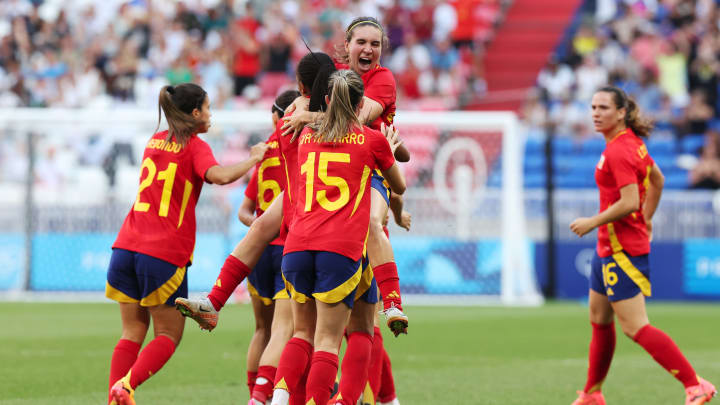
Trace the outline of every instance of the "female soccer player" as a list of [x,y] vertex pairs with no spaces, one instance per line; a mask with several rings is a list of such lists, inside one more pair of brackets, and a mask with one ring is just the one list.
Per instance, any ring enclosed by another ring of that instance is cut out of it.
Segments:
[[[267,246],[260,259],[248,277],[248,288],[251,296],[255,319],[255,331],[248,348],[247,359],[247,381],[251,397],[257,380],[260,385],[259,390],[264,389],[271,393],[275,370],[282,349],[292,333],[292,317],[288,296],[285,290],[280,267],[284,242],[281,238],[277,238]],[[280,153],[277,133],[274,131],[266,142],[270,146],[262,161],[256,165],[255,170],[245,192],[245,197],[238,212],[238,216],[241,222],[248,226],[268,208],[274,199],[280,196],[286,182],[280,160]],[[272,106],[273,129],[283,116],[286,107],[301,94],[295,90],[288,90],[279,95]]]
[[[210,102],[206,92],[200,87],[190,82],[174,86],[165,86],[160,90],[158,112],[163,109],[170,130],[156,132],[146,145],[141,169],[139,189],[135,203],[127,216],[114,244],[107,276],[106,297],[119,302],[122,325],[122,335],[113,352],[110,370],[110,400],[112,404],[134,404],[134,390],[152,375],[158,372],[170,358],[181,339],[184,327],[184,319],[172,306],[176,297],[187,297],[187,269],[190,265],[195,242],[195,209],[204,181],[216,184],[226,184],[237,180],[261,160],[268,146],[261,143],[251,148],[251,158],[244,162],[226,167],[218,165],[209,147],[197,134],[207,132],[210,125]],[[156,337],[138,354],[147,333],[151,317]]]
[[[357,17],[346,27],[344,44],[338,48],[337,58],[341,63],[337,64],[338,69],[351,69],[361,75],[365,89],[364,105],[359,115],[360,122],[378,131],[381,124],[392,125],[396,108],[395,104],[396,94],[395,80],[390,70],[379,65],[383,47],[387,46],[389,41],[380,23],[374,17]],[[381,295],[388,325],[396,336],[400,333],[407,333],[408,320],[402,311],[399,281],[391,245],[383,227],[390,203],[390,192],[381,175],[374,170],[372,180],[372,205],[370,227],[368,238],[368,255]],[[283,119],[288,122],[283,127],[285,135],[293,131],[297,133],[308,123],[318,122],[322,116],[321,112],[298,111],[298,113]],[[409,162],[409,151],[401,144],[395,153],[397,161]],[[402,218],[402,205],[392,207],[399,208],[400,212],[394,211],[395,218]],[[301,104],[290,107],[290,112],[296,108],[304,111]],[[401,221],[400,226],[406,226]]]
[[[336,66],[341,69],[351,69],[361,75],[365,88],[364,105],[360,113],[360,121],[374,129],[379,130],[382,124],[391,125],[394,119],[396,94],[394,78],[390,70],[379,65],[383,47],[389,42],[382,26],[374,17],[357,17],[345,29],[345,41],[337,50],[337,58],[341,63]],[[398,275],[391,244],[385,231],[384,224],[388,211],[388,205],[392,209],[396,222],[407,229],[410,224],[410,215],[402,210],[402,199],[394,198],[381,175],[377,171],[373,171],[371,196],[372,202],[370,226],[367,244],[368,256],[383,302],[383,312],[386,317],[388,326],[397,337],[399,333],[407,333],[408,320],[402,310]],[[384,350],[381,330],[376,327],[373,334],[371,362],[372,366],[369,372],[371,390],[376,398],[380,388],[381,364]],[[351,363],[353,358],[363,358],[362,348],[356,354],[356,344],[364,345],[358,340],[348,343],[343,366],[343,377],[340,383],[340,395],[347,396],[347,390],[355,391],[359,383],[361,391],[365,384],[356,378],[345,378],[349,371],[357,369]],[[322,118],[322,112],[312,113],[304,111],[303,104],[299,103],[288,108],[292,111],[297,106],[297,113],[285,118],[284,135],[293,132],[297,133],[308,123],[316,122]],[[408,151],[402,144],[395,151],[395,158],[401,162],[408,162],[410,156]],[[355,312],[365,307],[361,306],[352,312]]]
[[[338,369],[338,349],[355,300],[355,294],[362,277],[362,257],[370,216],[370,176],[373,168],[379,167],[392,187],[401,195],[405,189],[404,180],[396,165],[391,146],[382,134],[360,124],[358,118],[363,98],[363,85],[360,76],[350,70],[340,70],[331,76],[328,109],[320,124],[304,130],[299,137],[298,159],[301,164],[294,218],[286,240],[283,262],[283,274],[293,299],[293,316],[295,323],[293,338],[282,353],[279,368],[295,369],[297,375],[302,375],[307,367],[306,402],[318,404],[327,404]],[[287,380],[277,382],[272,404],[285,404],[294,387],[286,387]],[[315,348],[311,360],[308,351],[297,350],[293,342],[299,340]],[[397,147],[396,132],[391,128],[383,128],[386,132],[393,131],[393,147]]]
[[652,228],[651,221],[659,202],[664,182],[664,176],[649,154],[641,137],[648,137],[653,124],[641,116],[635,102],[617,87],[603,87],[594,94],[591,103],[594,126],[605,137],[606,147],[595,169],[595,176],[600,198],[600,212],[593,217],[577,219],[570,224],[570,229],[580,237],[598,227],[598,240],[590,279],[589,300],[592,335],[590,346],[588,376],[585,387],[572,405],[606,404],[600,388],[608,372],[615,348],[615,332],[613,320],[615,314],[624,333],[645,349],[655,360],[686,387],[686,405],[699,405],[708,402],[716,392],[715,387],[696,375],[691,365],[670,337],[649,324],[644,297],[651,294],[648,258]]

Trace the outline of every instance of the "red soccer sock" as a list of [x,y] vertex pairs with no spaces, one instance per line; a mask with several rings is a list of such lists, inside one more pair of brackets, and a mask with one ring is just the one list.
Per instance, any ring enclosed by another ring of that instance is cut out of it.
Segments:
[[255,383],[258,373],[257,371],[247,371],[247,384],[251,398],[254,390]]
[[402,311],[402,302],[400,292],[398,272],[395,262],[389,262],[377,266],[373,268],[373,273],[376,279],[383,303],[384,309],[388,309],[392,305],[393,305]]
[[287,390],[291,396],[296,392],[303,375],[310,362],[313,351],[312,345],[308,342],[299,338],[293,337],[287,343],[283,351],[276,371],[274,383],[275,388],[279,388]]
[[342,361],[339,391],[341,398],[339,402],[346,405],[355,405],[363,391],[366,382],[368,378],[368,369],[370,364],[371,354],[373,347],[373,337],[366,333],[362,332],[353,332],[348,338],[347,348]]
[[337,375],[338,367],[338,356],[333,353],[322,351],[315,351],[312,358],[312,364],[308,376],[306,388],[306,403],[312,400],[316,404],[327,404],[330,398],[334,382]]
[[592,335],[589,350],[589,360],[587,380],[584,392],[589,393],[600,390],[602,384],[608,373],[613,356],[616,343],[616,336],[614,322],[606,325],[591,323],[592,327]]
[[126,375],[136,361],[141,345],[128,339],[120,339],[117,343],[114,349],[111,360],[109,380],[109,387],[111,388],[115,383]]
[[130,374],[130,387],[134,389],[160,370],[171,357],[175,350],[175,345],[169,337],[163,335],[159,335],[149,343],[145,347],[140,353],[137,360],[129,372]]
[[300,379],[294,392],[290,396],[289,405],[306,405],[305,399],[306,395],[306,387],[309,373],[312,362],[308,361],[305,369]]
[[266,365],[258,367],[257,375],[251,397],[264,404],[268,398],[272,395],[273,389],[273,382],[275,378],[276,371],[276,367]]
[[383,356],[381,378],[381,382],[380,387],[377,398],[378,402],[390,402],[396,398],[396,395],[394,383],[394,379],[392,373],[392,369],[390,360],[386,350],[385,350],[383,346]]
[[208,297],[217,311],[220,311],[234,291],[237,286],[247,277],[251,270],[243,262],[230,254],[226,259],[214,286]]
[[699,384],[696,374],[693,368],[672,339],[662,331],[648,324],[639,330],[634,337],[635,342],[642,346],[653,358],[657,362],[683,384],[687,388]]
[[374,329],[374,336],[370,359],[368,366],[368,372],[366,381],[368,381],[374,397],[377,398],[381,382],[382,364],[382,354],[384,350],[383,339],[380,329],[377,325]]

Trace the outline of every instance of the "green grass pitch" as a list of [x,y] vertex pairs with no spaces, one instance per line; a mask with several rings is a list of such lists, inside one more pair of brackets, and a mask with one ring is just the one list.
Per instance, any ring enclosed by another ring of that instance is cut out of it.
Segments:
[[[570,404],[585,381],[587,351],[590,333],[586,307],[575,302],[551,303],[539,308],[460,307],[408,307],[411,334],[394,339],[388,332],[383,335],[393,363],[398,397],[402,404]],[[43,404],[105,404],[109,356],[120,333],[119,310],[112,304],[0,303],[0,405]],[[183,342],[165,368],[139,388],[136,394],[137,404],[246,404],[247,400],[245,353],[253,326],[251,310],[248,305],[231,305],[222,311],[219,327],[213,333],[201,332],[192,321],[188,321]],[[648,306],[651,322],[672,336],[701,375],[716,384],[720,383],[720,309],[717,304],[652,303]],[[604,390],[608,404],[683,404],[683,388],[639,347],[620,333],[618,327],[618,343],[614,360]]]

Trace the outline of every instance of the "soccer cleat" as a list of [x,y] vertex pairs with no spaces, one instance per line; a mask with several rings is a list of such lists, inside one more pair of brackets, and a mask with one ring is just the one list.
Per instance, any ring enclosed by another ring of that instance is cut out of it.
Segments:
[[699,384],[697,385],[686,388],[686,400],[685,405],[701,405],[711,401],[710,400],[717,394],[716,388],[710,383],[702,378],[698,377]]
[[218,318],[218,312],[207,297],[197,299],[183,298],[179,297],[175,301],[176,308],[181,312],[183,316],[190,317],[198,323],[201,329],[211,331],[217,326]]
[[380,314],[384,315],[387,321],[387,325],[393,333],[395,337],[402,333],[407,334],[408,322],[408,317],[398,308],[392,305],[390,307],[380,312]]
[[602,394],[601,391],[596,391],[592,393],[588,394],[583,391],[578,391],[578,398],[571,405],[605,405],[606,403]]
[[110,394],[112,399],[109,405],[135,405],[134,396],[134,390],[131,388],[127,377],[124,378],[116,382],[110,390]]
[[394,398],[392,401],[388,402],[377,402],[376,405],[400,405],[400,403],[397,398]]

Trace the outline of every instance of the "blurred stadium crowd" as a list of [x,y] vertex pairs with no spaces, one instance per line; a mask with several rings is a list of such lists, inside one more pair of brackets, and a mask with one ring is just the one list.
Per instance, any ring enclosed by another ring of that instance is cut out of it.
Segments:
[[[383,56],[383,64],[389,66],[397,76],[400,100],[435,99],[435,108],[456,109],[462,91],[465,99],[483,90],[481,60],[473,50],[490,38],[493,26],[501,18],[504,0],[311,0],[247,1],[225,0],[3,0],[0,4],[0,106],[75,107],[119,105],[156,106],[157,88],[166,83],[197,82],[209,91],[215,108],[233,108],[265,98],[273,98],[283,86],[294,86],[294,65],[307,51],[301,37],[305,38],[313,49],[333,53],[334,47],[342,44],[345,26],[355,17],[362,15],[379,16],[386,28],[391,43]],[[469,81],[475,81],[478,85],[467,87]]]
[[579,16],[579,28],[539,74],[536,87],[523,106],[523,117],[536,133],[544,132],[549,124],[557,135],[572,137],[580,144],[593,133],[590,111],[590,100],[595,89],[609,83],[624,89],[637,100],[642,110],[655,120],[656,128],[652,138],[674,138],[676,158],[686,152],[700,160],[679,161],[681,168],[690,169],[688,186],[703,188],[720,188],[720,106],[718,77],[720,73],[720,0],[595,0],[594,14]]

